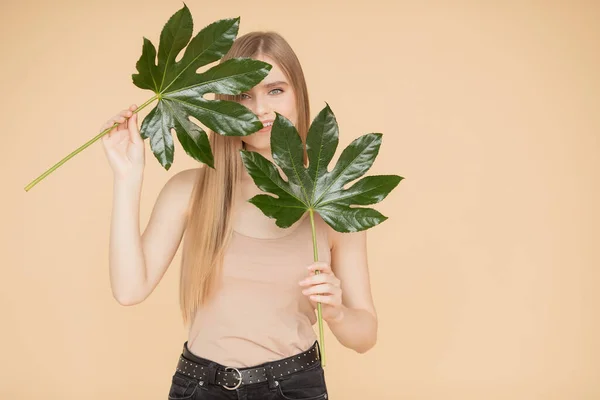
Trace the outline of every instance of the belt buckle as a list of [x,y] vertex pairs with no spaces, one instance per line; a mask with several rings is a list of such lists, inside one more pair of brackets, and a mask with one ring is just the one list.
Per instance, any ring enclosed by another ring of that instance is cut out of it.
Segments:
[[238,388],[241,385],[242,381],[242,375],[240,371],[237,368],[233,367],[225,367],[225,370],[234,370],[238,373],[239,377],[239,382],[233,387],[229,387],[225,385],[220,385],[223,387],[228,390],[234,390]]

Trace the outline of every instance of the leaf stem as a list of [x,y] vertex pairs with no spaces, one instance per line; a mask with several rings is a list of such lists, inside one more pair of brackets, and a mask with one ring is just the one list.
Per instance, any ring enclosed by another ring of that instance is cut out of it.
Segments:
[[[72,152],[41,175],[30,183],[25,187],[25,191],[28,191],[34,186],[51,173],[71,158],[88,147],[99,139],[114,128],[120,124],[116,123],[101,132],[96,136]],[[144,103],[133,112],[136,113],[148,105],[159,97],[158,94],[153,97]]]
[[[324,335],[322,315],[322,307],[320,302],[318,302],[317,305],[318,322],[319,330],[319,335],[321,355],[322,366],[325,367],[326,365],[325,349],[324,342]],[[314,210],[311,208],[309,208],[309,212],[312,230],[313,247],[313,251],[314,261],[318,261],[318,251],[316,233],[314,219]],[[321,272],[317,270],[314,274],[318,274]]]

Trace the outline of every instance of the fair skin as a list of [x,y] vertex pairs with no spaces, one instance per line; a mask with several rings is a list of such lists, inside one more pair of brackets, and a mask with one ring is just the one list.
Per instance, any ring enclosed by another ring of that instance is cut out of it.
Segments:
[[[275,121],[276,112],[288,119],[295,125],[297,125],[298,114],[296,105],[294,89],[285,75],[283,71],[274,60],[267,56],[263,55],[257,55],[255,59],[269,63],[272,67],[267,77],[261,82],[250,90],[246,92],[242,93],[240,103],[252,111],[263,123]],[[269,127],[248,136],[242,137],[242,140],[245,144],[246,150],[259,153],[266,158],[273,161],[271,153],[270,142],[271,128]],[[243,178],[250,178],[248,174]]]
[[[377,317],[371,294],[367,261],[366,231],[361,232],[340,234],[327,226],[331,252],[331,264],[319,262],[307,266],[307,278],[299,283],[303,294],[308,297],[315,307],[317,302],[322,303],[322,317],[342,344],[362,353],[371,348],[376,342]],[[273,66],[268,76],[260,83],[242,95],[241,104],[249,108],[262,121],[270,121],[275,119],[275,112],[279,113],[297,125],[297,116],[295,96],[293,88],[282,70],[274,60],[260,54],[255,58],[269,63]],[[253,205],[246,200],[261,192],[244,169],[242,184],[243,195],[239,204],[245,210],[239,214],[253,215],[238,222],[236,230],[263,237],[275,237],[283,235],[271,233],[281,230],[275,226],[274,220],[266,217]],[[242,138],[247,150],[258,152],[266,158],[273,161],[270,144],[270,128]],[[261,225],[267,229],[266,233],[260,229]],[[294,225],[287,229],[295,229]]]
[[[115,188],[113,219],[111,227],[110,271],[114,297],[123,305],[138,304],[151,294],[168,268],[179,246],[185,229],[186,210],[198,169],[184,170],[171,177],[160,192],[153,209],[147,226],[142,235],[137,234],[140,195],[144,160],[144,145],[137,126],[136,106],[132,105],[105,123],[104,128],[118,121],[121,125],[102,138],[107,156],[114,173]],[[367,259],[367,231],[341,234],[327,226],[332,263],[318,262],[308,265],[306,278],[298,283],[301,291],[315,305],[321,302],[323,319],[341,344],[362,354],[374,346],[377,340],[377,315],[372,299]],[[268,62],[273,66],[269,74],[261,83],[242,95],[241,103],[254,112],[261,121],[275,120],[275,111],[297,124],[296,104],[293,88],[277,63],[269,57],[260,55],[255,58]],[[274,220],[267,217],[247,200],[261,192],[244,169],[239,196],[235,199],[234,229],[246,235],[262,238],[273,238],[286,235],[285,230],[276,226]],[[248,151],[258,152],[271,161],[270,132],[270,128],[242,138]],[[300,220],[288,229],[295,229]],[[133,290],[130,282],[137,282]]]

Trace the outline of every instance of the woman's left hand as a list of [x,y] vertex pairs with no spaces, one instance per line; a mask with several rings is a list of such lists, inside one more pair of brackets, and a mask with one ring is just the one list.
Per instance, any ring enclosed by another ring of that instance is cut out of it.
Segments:
[[[340,284],[340,280],[336,277],[328,263],[322,262],[315,262],[307,267],[309,272],[309,277],[299,282],[303,288],[302,293],[309,298],[312,304],[316,307],[316,303],[322,303],[322,319],[329,322],[339,322],[343,317],[342,290]],[[317,270],[321,273],[315,274]]]

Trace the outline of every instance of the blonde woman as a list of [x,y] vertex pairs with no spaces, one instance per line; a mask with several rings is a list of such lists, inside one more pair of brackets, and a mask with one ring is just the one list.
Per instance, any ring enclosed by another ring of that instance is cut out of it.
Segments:
[[[139,231],[139,203],[145,163],[145,147],[139,131],[135,104],[107,121],[104,129],[118,121],[119,126],[101,139],[114,176],[114,199],[110,235],[110,277],[114,297],[122,305],[137,305],[150,295],[161,279],[183,240],[180,286],[180,305],[184,323],[189,333],[176,364],[168,399],[277,399],[308,400],[327,399],[328,393],[317,339],[313,326],[317,322],[316,305],[321,301],[323,319],[341,344],[362,354],[374,346],[377,336],[377,317],[371,294],[366,247],[366,231],[341,234],[333,230],[315,213],[319,263],[313,263],[311,223],[306,214],[290,228],[282,229],[247,200],[261,192],[247,173],[241,160],[240,149],[257,152],[272,161],[270,144],[271,126],[277,112],[293,122],[305,143],[310,121],[309,99],[302,68],[294,52],[281,35],[273,32],[252,32],[238,38],[221,62],[233,57],[249,57],[267,62],[272,65],[269,75],[253,89],[238,96],[217,95],[217,99],[236,100],[253,111],[266,127],[247,137],[228,137],[209,132],[216,169],[201,166],[179,172],[170,178],[160,192],[147,226],[141,235]],[[304,163],[309,163],[305,150]]]

